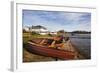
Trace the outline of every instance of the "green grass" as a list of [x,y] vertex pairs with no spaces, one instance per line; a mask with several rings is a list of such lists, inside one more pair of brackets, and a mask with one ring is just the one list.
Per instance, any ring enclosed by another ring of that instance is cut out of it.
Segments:
[[42,35],[34,33],[35,34],[31,33],[27,32],[28,33],[23,33],[23,43],[27,43],[28,41],[33,39],[36,38],[48,38],[52,37],[52,36],[48,34],[44,35]]

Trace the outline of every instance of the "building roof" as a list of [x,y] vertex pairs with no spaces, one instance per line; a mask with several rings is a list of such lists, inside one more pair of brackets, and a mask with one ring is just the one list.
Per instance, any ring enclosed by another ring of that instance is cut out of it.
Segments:
[[41,29],[41,28],[46,30],[46,28],[42,26],[38,25],[37,26],[33,26],[30,28],[35,29]]

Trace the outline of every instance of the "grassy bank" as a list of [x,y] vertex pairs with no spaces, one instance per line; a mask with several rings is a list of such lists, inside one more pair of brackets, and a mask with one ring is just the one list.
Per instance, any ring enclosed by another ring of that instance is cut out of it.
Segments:
[[48,35],[43,35],[30,33],[23,33],[23,62],[34,62],[47,61],[55,61],[55,59],[51,57],[47,57],[35,54],[31,53],[28,51],[27,50],[28,48],[26,46],[27,42],[30,40],[37,38],[49,38],[53,36],[46,34]]

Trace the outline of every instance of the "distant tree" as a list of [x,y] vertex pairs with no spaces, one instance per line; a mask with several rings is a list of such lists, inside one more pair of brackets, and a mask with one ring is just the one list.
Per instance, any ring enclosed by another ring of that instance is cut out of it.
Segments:
[[58,33],[64,33],[64,30],[59,30]]
[[51,36],[53,35],[49,33],[47,35]]
[[91,33],[92,32],[84,31],[75,31],[71,32],[74,33],[85,34]]
[[59,30],[57,33],[57,35],[61,35],[68,34],[63,30]]

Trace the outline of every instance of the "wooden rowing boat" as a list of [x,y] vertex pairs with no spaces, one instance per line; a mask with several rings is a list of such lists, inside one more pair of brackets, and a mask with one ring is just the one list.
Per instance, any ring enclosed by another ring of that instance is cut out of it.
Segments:
[[40,55],[44,56],[51,57],[64,60],[73,59],[75,59],[76,53],[75,52],[62,50],[56,49],[46,46],[45,46],[38,44],[40,42],[36,42],[32,40],[30,41],[29,41],[27,45],[29,49],[27,50],[31,51],[31,53],[39,54]]

